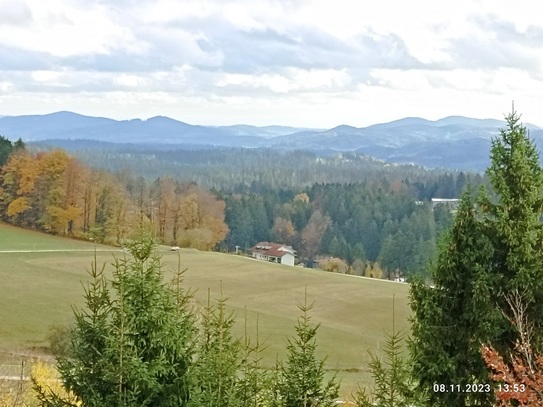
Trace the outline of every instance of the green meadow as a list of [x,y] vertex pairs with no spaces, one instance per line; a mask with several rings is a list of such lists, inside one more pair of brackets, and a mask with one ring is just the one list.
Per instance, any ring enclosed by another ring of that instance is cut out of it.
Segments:
[[[184,249],[172,253],[168,247],[160,247],[166,279],[170,278],[179,265],[185,272],[185,285],[195,291],[195,303],[206,303],[209,294],[212,300],[222,295],[228,299],[228,306],[237,316],[236,335],[243,336],[245,331],[254,338],[258,329],[259,340],[267,345],[263,354],[266,365],[273,367],[277,358],[285,359],[286,338],[295,334],[294,326],[299,315],[298,303],[303,302],[305,291],[309,302],[315,302],[311,312],[312,322],[320,324],[317,338],[321,357],[327,356],[326,367],[342,381],[342,394],[346,396],[356,389],[356,384],[369,385],[368,351],[378,352],[384,341],[385,332],[392,330],[393,302],[396,329],[408,329],[408,284],[355,277],[314,270],[268,263],[241,256]],[[51,324],[68,323],[72,320],[72,307],[82,307],[82,285],[88,277],[87,271],[95,257],[99,265],[106,264],[106,270],[111,273],[114,256],[124,256],[123,252],[117,248],[97,245],[23,230],[0,224],[0,351],[7,352],[27,349],[40,350],[47,346],[46,337]]]

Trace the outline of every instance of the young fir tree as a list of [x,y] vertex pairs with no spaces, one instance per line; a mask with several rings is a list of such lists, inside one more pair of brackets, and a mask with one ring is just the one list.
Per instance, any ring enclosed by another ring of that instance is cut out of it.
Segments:
[[232,328],[235,323],[235,318],[233,313],[226,311],[226,299],[220,298],[214,306],[208,294],[208,303],[202,314],[200,338],[195,362],[191,372],[191,395],[188,407],[246,407],[240,400],[237,393],[238,379],[238,371],[240,367],[240,343],[232,334]]
[[[98,270],[94,264],[91,270],[91,281],[85,291],[87,309],[75,312],[75,326],[72,331],[68,357],[58,357],[58,369],[65,388],[73,393],[81,405],[97,407],[126,406],[185,406],[189,397],[187,375],[192,357],[193,318],[188,308],[188,294],[180,289],[175,289],[163,283],[162,265],[153,240],[149,235],[143,235],[138,239],[126,244],[132,257],[115,260],[112,284],[107,283],[104,274],[104,269]],[[37,388],[41,402],[46,406],[66,406],[75,404],[56,395],[47,395],[42,389]]]
[[300,304],[299,308],[302,313],[295,328],[297,336],[289,340],[287,345],[288,357],[285,365],[281,365],[279,381],[277,388],[279,405],[285,407],[330,407],[335,405],[335,400],[338,396],[339,385],[334,378],[326,381],[324,377],[325,373],[324,364],[326,360],[319,360],[316,355],[317,344],[316,337],[319,325],[311,325],[309,313],[314,304],[307,305],[307,295],[304,300],[304,305]]
[[374,382],[374,387],[370,396],[365,389],[360,388],[354,397],[355,403],[357,407],[414,407],[423,406],[427,400],[427,393],[415,391],[416,384],[411,374],[411,361],[404,356],[405,346],[405,334],[395,330],[394,318],[394,309],[393,314],[392,333],[386,335],[386,342],[384,347],[385,359],[381,359],[371,352],[370,368]]
[[237,392],[238,398],[242,405],[246,407],[252,407],[269,406],[273,405],[272,376],[263,366],[261,352],[265,349],[259,339],[258,324],[258,316],[256,326],[256,335],[253,341],[249,336],[247,330],[247,315],[245,318],[245,329],[244,342],[241,351],[240,377],[237,387]]

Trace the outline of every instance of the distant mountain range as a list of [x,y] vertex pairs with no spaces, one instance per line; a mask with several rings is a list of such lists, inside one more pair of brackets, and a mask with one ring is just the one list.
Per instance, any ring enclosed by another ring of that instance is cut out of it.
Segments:
[[[278,126],[261,127],[246,125],[220,126],[216,127],[192,125],[166,117],[159,116],[144,120],[137,119],[120,121],[107,118],[86,116],[64,111],[45,115],[0,116],[0,134],[12,140],[21,138],[27,143],[47,141],[49,145],[59,145],[69,149],[92,148],[91,140],[108,143],[97,143],[103,148],[110,143],[139,145],[143,147],[161,149],[231,147],[259,148],[300,149],[324,153],[347,151],[360,153],[390,162],[411,163],[428,167],[441,167],[455,169],[484,170],[488,165],[490,140],[499,134],[499,129],[505,127],[505,122],[493,119],[477,119],[459,116],[451,116],[435,121],[411,117],[361,128],[342,125],[327,130]],[[537,144],[543,147],[543,129],[533,125],[526,124]]]

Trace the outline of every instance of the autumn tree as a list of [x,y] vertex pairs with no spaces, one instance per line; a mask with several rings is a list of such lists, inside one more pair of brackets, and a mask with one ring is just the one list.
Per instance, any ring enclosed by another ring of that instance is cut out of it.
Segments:
[[82,211],[80,202],[82,195],[83,168],[77,160],[68,156],[63,152],[54,151],[46,160],[43,160],[41,173],[44,180],[45,186],[49,191],[46,197],[46,203],[45,212],[42,218],[42,222],[45,228],[60,234],[73,234],[75,222],[81,218]]
[[486,344],[482,345],[482,354],[489,371],[489,377],[494,383],[494,389],[497,399],[496,407],[517,406],[526,407],[543,405],[543,356],[535,353],[532,345],[534,340],[534,326],[527,313],[529,306],[526,296],[518,291],[513,291],[504,298],[508,305],[508,311],[503,313],[519,337],[514,347],[505,358],[490,345]]
[[301,236],[301,240],[303,255],[306,259],[311,259],[320,252],[322,240],[327,228],[331,226],[331,221],[329,217],[325,215],[324,216],[320,210],[315,210],[309,219],[308,223],[302,231]]
[[30,211],[36,206],[33,197],[34,189],[40,173],[39,162],[29,153],[24,150],[16,154],[11,155],[8,161],[2,169],[2,188],[1,204],[7,219],[14,221],[17,224],[28,226],[34,226],[38,218],[35,212]]
[[31,154],[20,148],[16,153],[12,154],[4,167],[2,175],[2,202],[6,210],[6,215],[14,222],[26,226],[38,227],[57,233],[73,233],[75,221],[80,220],[81,214],[80,206],[82,175],[83,168],[75,159],[71,158],[62,150],[54,150],[50,152]]
[[194,186],[190,186],[187,191],[183,191],[183,198],[180,204],[180,210],[181,214],[179,243],[183,246],[196,248],[202,250],[209,250],[225,238],[228,228],[224,221],[224,215],[225,203],[217,199],[209,192]]
[[292,246],[294,244],[294,240],[296,235],[296,231],[291,221],[281,217],[277,217],[274,222],[272,230],[275,240],[282,243],[287,244]]

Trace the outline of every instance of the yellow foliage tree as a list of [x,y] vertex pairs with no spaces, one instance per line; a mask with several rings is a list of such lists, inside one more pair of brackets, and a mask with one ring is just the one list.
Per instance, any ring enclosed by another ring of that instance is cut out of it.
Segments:
[[40,388],[43,393],[48,396],[55,394],[70,402],[74,405],[80,406],[81,404],[74,395],[65,390],[60,379],[57,371],[53,365],[40,361],[38,361],[32,364],[30,375],[30,381],[23,378],[8,389],[0,393],[0,407],[38,407],[42,405],[40,402],[36,388]]
[[274,221],[272,230],[276,238],[279,242],[288,244],[292,244],[296,235],[296,231],[291,221],[278,216]]
[[228,228],[224,221],[224,215],[225,203],[216,199],[211,193],[195,186],[192,186],[181,201],[179,208],[179,224],[181,232],[178,241],[181,246],[197,248],[201,250],[209,250],[224,238],[228,232]]
[[372,264],[368,263],[367,267],[365,268],[364,275],[367,277],[377,278],[382,279],[384,275],[384,273],[380,266],[379,262],[375,262]]
[[305,203],[309,203],[310,200],[307,194],[307,193],[304,192],[296,195],[293,200],[294,202],[299,201]]
[[44,226],[53,231],[60,234],[60,233],[64,234],[67,230],[69,222],[73,222],[80,217],[82,212],[81,208],[70,206],[66,208],[55,206],[48,206],[46,210],[46,221]]
[[20,197],[18,198],[17,198],[8,205],[7,211],[7,215],[10,217],[14,217],[22,213],[27,210],[31,207],[28,202],[28,199],[25,197]]
[[40,172],[38,162],[34,157],[27,153],[14,155],[8,164],[6,171],[12,171],[16,173],[17,181],[17,195],[25,195],[30,193],[33,191]]
[[25,394],[25,406],[33,407],[37,407],[41,405],[38,399],[36,389],[40,389],[43,394],[47,396],[54,394],[68,401],[74,405],[80,406],[81,404],[71,392],[67,392],[63,386],[57,371],[54,366],[40,361],[33,364],[31,371],[31,378],[33,385]]

